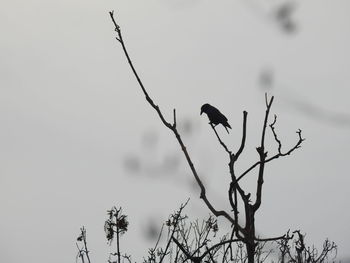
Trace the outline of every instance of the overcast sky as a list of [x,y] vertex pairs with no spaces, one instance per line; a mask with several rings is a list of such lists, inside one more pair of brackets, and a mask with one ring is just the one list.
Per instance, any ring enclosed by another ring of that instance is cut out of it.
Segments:
[[[146,103],[118,44],[108,11],[115,11],[131,56],[149,92],[168,118],[172,118],[172,109],[176,107],[179,125],[183,127],[184,139],[200,174],[208,188],[208,196],[218,208],[229,208],[226,196],[228,179],[226,155],[219,146],[205,116],[199,116],[201,104],[208,102],[218,107],[228,118],[233,129],[228,137],[224,129],[217,129],[230,147],[235,150],[240,140],[242,111],[248,110],[248,136],[247,148],[238,167],[241,171],[257,158],[255,148],[258,144],[264,110],[264,91],[276,96],[272,111],[278,115],[277,128],[286,150],[297,140],[296,129],[301,128],[306,141],[293,155],[269,164],[266,173],[262,208],[258,212],[256,223],[259,234],[265,237],[280,235],[289,229],[300,229],[307,234],[307,241],[318,246],[327,238],[337,242],[339,259],[350,258],[349,164],[350,128],[349,86],[350,82],[350,2],[346,0],[294,1],[290,20],[277,20],[276,11],[284,1],[244,0],[209,1],[205,0],[118,0],[112,1],[50,0],[2,0],[0,12],[0,209],[0,262],[49,262],[53,263],[74,262],[76,254],[75,241],[83,224],[87,229],[92,262],[105,262],[109,255],[103,229],[106,211],[114,205],[123,207],[130,219],[130,230],[124,237],[123,248],[138,261],[146,254],[149,243],[145,236],[145,230],[153,222],[157,227],[190,196],[191,202],[186,212],[194,218],[208,215],[208,210],[200,200],[188,168],[174,138],[161,124],[155,113]],[[252,173],[245,183],[248,189],[254,185],[256,173]],[[276,150],[274,142],[269,139],[269,152]]]

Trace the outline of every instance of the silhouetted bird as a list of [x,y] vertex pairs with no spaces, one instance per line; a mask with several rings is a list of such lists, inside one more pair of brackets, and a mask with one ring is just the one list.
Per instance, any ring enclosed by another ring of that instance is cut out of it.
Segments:
[[231,130],[231,127],[228,122],[227,118],[216,108],[206,103],[201,108],[201,112],[200,114],[204,113],[202,112],[206,113],[210,121],[210,123],[214,125],[215,126],[219,124],[222,124],[225,128],[228,133],[229,133],[228,129],[226,128],[230,128]]

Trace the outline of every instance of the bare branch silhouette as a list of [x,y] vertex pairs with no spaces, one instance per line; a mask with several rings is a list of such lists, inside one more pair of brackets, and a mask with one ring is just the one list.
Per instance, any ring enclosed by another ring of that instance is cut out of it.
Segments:
[[234,223],[234,219],[224,210],[219,210],[215,209],[211,202],[208,199],[206,195],[206,189],[201,180],[197,172],[188,152],[185,145],[182,140],[180,135],[176,127],[176,116],[174,113],[174,123],[172,124],[166,121],[158,105],[156,105],[149,95],[144,86],[131,60],[126,48],[122,35],[120,26],[116,22],[114,16],[114,11],[109,12],[109,13],[118,35],[117,40],[122,46],[124,53],[131,68],[137,80],[139,85],[143,92],[148,103],[154,108],[161,120],[164,125],[173,132],[183,152],[194,177],[199,186],[201,191],[200,193],[200,197],[205,203],[212,213],[216,216],[223,216],[232,223]]
[[159,263],[161,263],[164,259],[167,253],[168,248],[169,250],[170,242],[171,242],[173,238],[175,233],[178,226],[179,221],[181,217],[181,214],[184,208],[185,208],[189,201],[189,199],[183,204],[181,204],[180,208],[175,214],[173,222],[171,222],[173,229],[171,235],[161,258],[160,259]]
[[79,247],[78,243],[76,243],[77,249],[78,247],[78,252],[76,260],[79,258],[82,260],[82,263],[85,263],[85,256],[86,258],[88,263],[91,263],[89,255],[89,251],[87,247],[87,243],[86,230],[84,226],[81,228],[80,229],[80,234],[77,239],[77,241],[82,243],[82,247]]
[[[168,258],[167,262],[184,263],[189,261],[195,263],[219,262],[252,263],[257,262],[262,263],[269,258],[274,251],[271,247],[266,248],[267,242],[278,243],[279,262],[312,263],[323,263],[337,248],[335,244],[327,239],[320,254],[315,247],[306,246],[304,235],[298,230],[294,231],[291,236],[289,229],[286,234],[275,237],[260,238],[256,232],[255,216],[262,203],[263,197],[263,188],[265,172],[265,165],[275,159],[289,155],[299,148],[304,140],[301,130],[297,130],[298,139],[294,146],[286,151],[282,151],[283,144],[276,131],[277,118],[275,114],[272,122],[268,124],[272,105],[274,100],[274,96],[270,97],[265,93],[265,111],[260,138],[260,144],[256,148],[259,159],[238,176],[236,175],[235,166],[244,150],[247,138],[247,111],[243,111],[242,135],[241,142],[237,151],[231,150],[220,136],[215,127],[221,123],[228,133],[231,127],[226,117],[217,109],[207,103],[202,106],[201,113],[206,113],[210,121],[210,125],[214,132],[217,140],[228,156],[228,171],[230,178],[228,190],[228,200],[232,210],[217,210],[207,197],[205,187],[194,165],[186,146],[181,137],[177,125],[176,108],[173,109],[172,122],[168,121],[164,116],[162,111],[149,94],[145,87],[132,62],[124,42],[120,26],[116,22],[113,10],[109,14],[117,34],[116,39],[122,47],[125,56],[147,102],[156,112],[164,126],[173,133],[183,153],[193,175],[200,189],[200,197],[213,215],[209,214],[209,219],[201,221],[197,220],[188,223],[187,216],[182,214],[189,201],[189,199],[163,223],[154,247],[148,250],[148,258],[144,259],[143,263],[163,263]],[[106,238],[110,245],[116,241],[116,252],[110,254],[108,263],[132,263],[131,255],[122,254],[120,247],[121,237],[128,229],[127,215],[122,214],[122,209],[114,207],[108,211],[108,217],[105,223]],[[91,263],[88,253],[85,228],[83,227],[77,243],[78,252],[76,260],[80,259],[84,263]],[[252,195],[248,188],[242,186],[242,179],[257,167],[256,182],[253,189],[255,193],[255,200],[252,200]],[[271,130],[273,139],[277,144],[277,153],[269,156],[265,145],[268,126]],[[230,224],[230,230],[222,236],[218,224],[218,217],[224,217]],[[291,5],[278,10],[279,19],[287,23],[291,12]],[[160,240],[165,226],[167,230],[167,236],[165,240]]]
[[[277,120],[276,116],[271,124],[268,124],[269,117],[274,98],[273,96],[269,98],[265,93],[265,114],[261,133],[260,144],[256,149],[260,159],[252,165],[237,177],[235,171],[235,165],[244,150],[247,133],[247,112],[243,111],[243,120],[242,137],[240,146],[236,153],[229,149],[216,131],[215,126],[221,123],[228,132],[227,128],[231,128],[227,121],[227,118],[216,108],[208,104],[204,104],[201,109],[201,113],[205,111],[210,121],[210,125],[213,130],[218,141],[228,155],[229,159],[229,172],[231,181],[229,185],[228,193],[229,201],[233,213],[233,217],[227,212],[223,210],[217,210],[209,200],[206,195],[206,189],[199,176],[187,149],[177,129],[176,109],[173,110],[173,124],[167,121],[159,107],[150,96],[143,84],[133,64],[127,51],[120,27],[116,22],[113,11],[109,13],[118,35],[116,39],[121,45],[127,60],[148,103],[157,113],[161,121],[174,135],[179,144],[194,177],[200,189],[200,197],[212,213],[217,217],[221,216],[227,219],[232,225],[232,231],[230,240],[224,240],[210,247],[206,244],[209,232],[199,229],[196,224],[188,229],[177,230],[177,221],[172,231],[167,244],[160,261],[163,261],[172,241],[177,245],[176,258],[184,256],[183,261],[190,260],[193,262],[201,262],[204,258],[208,256],[210,261],[214,261],[216,250],[228,243],[228,248],[225,248],[224,256],[229,250],[232,258],[232,243],[242,241],[246,248],[246,258],[249,263],[253,263],[257,252],[262,253],[263,244],[258,243],[271,241],[286,240],[290,239],[289,233],[277,237],[265,238],[257,238],[255,228],[255,215],[262,203],[263,189],[265,166],[268,163],[280,157],[289,155],[301,146],[304,139],[301,134],[301,130],[297,130],[298,138],[297,143],[286,152],[282,152],[282,143],[275,130],[275,125]],[[258,167],[255,202],[251,201],[251,194],[243,189],[239,181],[256,167]],[[268,125],[271,129],[273,137],[278,146],[277,153],[269,157],[266,149],[265,142]],[[188,243],[190,232],[195,229],[195,251],[190,253],[193,243]],[[238,222],[240,214],[239,209],[240,202],[243,203],[244,211],[244,226]],[[258,258],[264,261],[268,256]],[[200,252],[205,248],[206,249],[201,255]]]

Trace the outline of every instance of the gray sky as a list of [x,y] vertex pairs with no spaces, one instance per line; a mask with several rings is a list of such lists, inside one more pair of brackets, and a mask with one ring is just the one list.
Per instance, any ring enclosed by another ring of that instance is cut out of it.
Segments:
[[[257,219],[257,227],[262,236],[280,235],[290,228],[306,231],[308,242],[320,245],[327,236],[339,245],[339,258],[349,258],[349,184],[350,110],[349,106],[350,62],[350,41],[349,0],[298,1],[292,18],[296,25],[296,32],[286,33],[274,19],[273,12],[282,1],[244,0],[217,1],[197,0],[151,0],[83,1],[3,0],[0,11],[0,122],[0,205],[1,209],[0,232],[0,262],[74,262],[76,253],[75,240],[82,225],[87,228],[89,245],[94,262],[106,260],[108,251],[103,230],[105,211],[114,205],[123,206],[130,219],[130,231],[125,235],[124,248],[138,260],[146,253],[148,244],[142,233],[149,220],[161,222],[188,197],[192,198],[187,213],[194,217],[208,215],[207,209],[189,185],[192,178],[173,137],[160,123],[152,109],[147,105],[116,41],[108,11],[115,10],[131,55],[147,88],[167,117],[171,118],[172,108],[176,107],[179,122],[189,121],[194,127],[184,139],[197,167],[208,186],[208,195],[218,207],[227,208],[226,189],[229,178],[225,156],[203,116],[199,116],[200,106],[206,102],[216,105],[228,118],[233,129],[229,137],[221,130],[225,140],[235,150],[240,139],[242,111],[248,110],[248,140],[246,152],[238,169],[242,170],[257,158],[254,150],[258,143],[264,111],[263,90],[258,80],[262,72],[272,72],[271,94],[276,95],[273,112],[279,115],[277,127],[287,149],[297,138],[294,130],[301,128],[307,140],[293,155],[268,166],[264,188],[263,204]],[[158,169],[165,156],[180,156],[175,173]],[[133,174],[124,169],[127,158],[139,158],[142,170]],[[254,186],[255,178],[253,173],[246,183],[247,188]],[[272,140],[270,153],[275,149]]]

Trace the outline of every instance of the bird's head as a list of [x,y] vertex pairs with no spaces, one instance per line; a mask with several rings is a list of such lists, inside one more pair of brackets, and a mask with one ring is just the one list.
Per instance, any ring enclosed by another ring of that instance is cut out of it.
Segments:
[[210,107],[210,104],[207,103],[202,105],[200,115],[202,115],[203,111],[205,114]]

